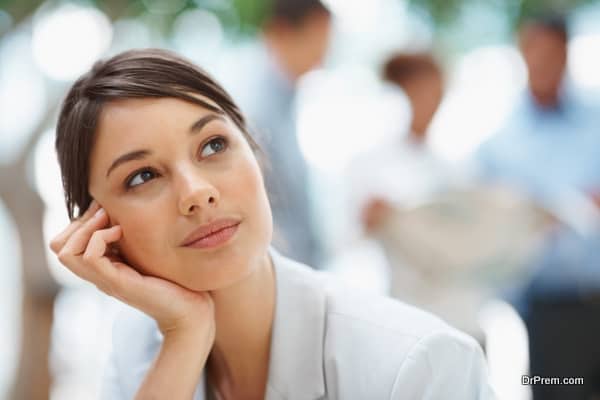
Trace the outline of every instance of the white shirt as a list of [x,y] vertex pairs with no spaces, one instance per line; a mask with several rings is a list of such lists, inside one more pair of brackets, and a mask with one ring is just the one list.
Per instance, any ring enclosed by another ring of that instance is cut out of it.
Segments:
[[[289,399],[345,399],[403,399],[486,400],[496,398],[489,384],[484,357],[478,344],[471,338],[450,327],[436,317],[394,300],[382,297],[369,296],[334,286],[325,275],[284,257],[271,249],[276,281],[276,302],[266,396],[268,400]],[[102,398],[107,400],[132,399],[160,348],[161,336],[153,320],[131,308],[116,321],[113,336],[113,351],[108,368]],[[205,400],[205,378],[201,377],[194,399]]]

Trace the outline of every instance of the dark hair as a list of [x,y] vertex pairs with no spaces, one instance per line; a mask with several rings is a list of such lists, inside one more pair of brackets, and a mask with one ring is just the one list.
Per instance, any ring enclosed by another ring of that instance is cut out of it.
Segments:
[[[126,51],[106,60],[97,62],[90,71],[79,78],[70,89],[62,105],[58,121],[55,144],[61,171],[62,180],[68,214],[70,219],[80,216],[89,206],[92,200],[89,190],[89,162],[99,118],[105,103],[120,99],[143,98],[176,98],[199,105],[214,112],[227,115],[241,131],[252,149],[261,161],[262,153],[258,145],[249,133],[244,116],[227,92],[203,70],[187,60],[169,51],[157,49],[143,49]],[[194,96],[200,95],[209,99],[218,105],[218,108]]]
[[520,29],[528,26],[532,26],[541,28],[556,34],[564,41],[567,42],[569,36],[567,19],[564,14],[551,12],[545,12],[543,13],[532,13],[522,16],[519,26]]
[[288,22],[293,25],[300,25],[308,15],[315,12],[321,12],[329,15],[330,13],[329,9],[319,0],[272,0],[270,12],[267,19],[268,21],[277,20]]
[[382,75],[383,79],[402,87],[405,84],[416,77],[430,74],[441,75],[441,71],[439,66],[432,56],[426,53],[420,53],[416,54],[396,54],[390,57],[384,64],[382,70]]

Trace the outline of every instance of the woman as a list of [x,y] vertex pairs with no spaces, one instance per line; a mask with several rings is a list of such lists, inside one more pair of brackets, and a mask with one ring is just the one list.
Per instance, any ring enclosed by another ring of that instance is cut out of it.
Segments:
[[50,243],[64,265],[108,294],[141,311],[120,317],[114,326],[113,349],[103,395],[108,399],[205,399],[305,399],[490,399],[481,350],[473,341],[433,317],[391,300],[365,297],[331,287],[318,273],[271,250],[272,218],[258,159],[259,149],[248,132],[243,116],[226,92],[203,71],[171,53],[159,50],[128,51],[98,64],[74,84],[64,102],[58,123],[56,144],[71,224]]

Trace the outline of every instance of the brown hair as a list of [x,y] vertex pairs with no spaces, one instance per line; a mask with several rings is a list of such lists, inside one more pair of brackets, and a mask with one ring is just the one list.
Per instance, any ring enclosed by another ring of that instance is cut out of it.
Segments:
[[540,28],[548,32],[555,33],[564,43],[568,42],[569,36],[569,30],[567,20],[564,14],[554,12],[537,13],[533,12],[522,16],[518,26],[519,30],[522,31],[527,28],[531,27]]
[[[227,115],[241,131],[260,162],[263,155],[258,145],[250,134],[243,115],[228,93],[203,70],[187,60],[169,51],[156,49],[126,51],[106,60],[97,62],[90,71],[79,78],[70,89],[62,105],[58,121],[55,145],[60,166],[67,210],[70,219],[80,216],[89,206],[92,200],[89,190],[89,161],[99,117],[105,104],[113,100],[132,98],[158,98],[171,97],[197,104],[212,111]],[[194,95],[206,97],[218,105],[218,108],[200,99]]]
[[328,16],[331,16],[329,9],[325,6],[321,0],[271,0],[271,9],[268,15],[267,21],[277,20],[286,22],[294,26],[299,26],[311,13],[323,13]]
[[408,82],[417,77],[430,74],[437,75],[441,75],[441,70],[439,66],[432,56],[426,53],[419,53],[417,54],[396,54],[389,58],[385,63],[382,70],[382,75],[383,79],[402,87]]

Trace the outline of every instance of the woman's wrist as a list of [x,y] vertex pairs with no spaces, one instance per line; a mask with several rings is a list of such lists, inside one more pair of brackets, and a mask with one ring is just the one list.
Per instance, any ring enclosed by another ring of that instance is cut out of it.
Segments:
[[165,323],[157,322],[159,330],[164,338],[169,337],[181,337],[187,340],[192,340],[195,338],[200,339],[200,338],[209,336],[214,330],[214,321],[207,321],[207,318],[199,318],[197,319],[181,319],[175,322]]
[[161,330],[163,337],[163,347],[167,346],[177,351],[185,349],[192,345],[194,349],[201,349],[206,348],[209,353],[214,340],[215,329],[213,324],[199,323],[197,324],[190,324],[180,328],[167,330],[163,332]]
[[213,301],[209,294],[205,292],[203,293],[194,293],[194,297],[190,299],[189,296],[184,297],[184,303],[183,307],[177,307],[176,312],[172,312],[171,315],[164,316],[152,316],[156,321],[159,329],[163,337],[174,337],[183,336],[190,340],[194,338],[209,337],[214,334],[214,306]]
[[163,398],[192,399],[196,388],[201,378],[203,370],[213,345],[214,339],[214,324],[210,325],[199,326],[195,329],[187,329],[169,330],[163,336],[163,341],[159,353],[136,395],[136,399]]

